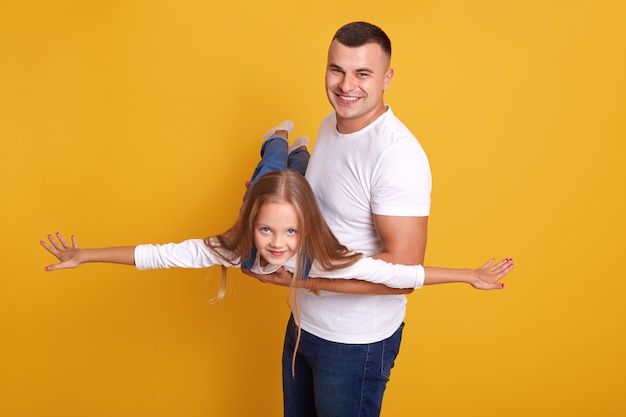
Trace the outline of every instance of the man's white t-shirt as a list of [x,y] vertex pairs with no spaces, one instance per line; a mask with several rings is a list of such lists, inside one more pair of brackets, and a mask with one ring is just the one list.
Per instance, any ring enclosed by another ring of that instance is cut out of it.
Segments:
[[[411,132],[389,109],[378,119],[360,131],[349,134],[337,133],[335,112],[331,113],[323,120],[307,170],[306,176],[314,191],[326,220],[339,241],[353,250],[370,256],[381,251],[381,243],[376,231],[372,214],[394,216],[428,216],[430,209],[431,175],[427,156],[419,143]],[[406,297],[402,295],[359,295],[323,292],[319,295],[305,294],[302,300],[300,322],[302,329],[326,340],[343,343],[370,343],[382,340],[392,335],[403,322],[406,311]]]

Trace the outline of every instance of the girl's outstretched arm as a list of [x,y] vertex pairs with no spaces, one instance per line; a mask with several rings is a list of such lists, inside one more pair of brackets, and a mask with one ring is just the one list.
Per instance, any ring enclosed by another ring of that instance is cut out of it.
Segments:
[[[488,290],[504,288],[504,284],[498,282],[513,269],[514,264],[512,258],[507,258],[495,264],[493,258],[478,269],[457,269],[433,267],[424,267],[424,285],[429,285],[451,283],[467,283],[478,289]],[[380,284],[360,280],[356,277],[352,279],[334,279],[318,277],[313,277],[308,280],[300,281],[295,283],[296,287],[312,290],[322,290],[340,293],[385,295],[386,294],[407,294],[412,292],[414,288],[393,288]],[[292,274],[282,268],[272,274],[260,275],[243,269],[243,272],[258,279],[263,282],[283,286],[291,286]]]
[[49,243],[42,240],[40,244],[60,261],[59,263],[50,265],[45,267],[46,271],[52,271],[59,269],[75,268],[84,263],[91,262],[100,262],[133,265],[135,264],[134,254],[135,246],[129,246],[92,249],[79,249],[75,236],[71,236],[71,246],[59,232],[55,234],[47,236]]
[[512,270],[514,265],[512,258],[507,258],[495,263],[495,259],[491,259],[478,269],[457,269],[433,267],[424,267],[425,272],[424,285],[430,285],[460,282],[458,283],[467,283],[478,289],[487,290],[504,288],[504,284],[498,281]]

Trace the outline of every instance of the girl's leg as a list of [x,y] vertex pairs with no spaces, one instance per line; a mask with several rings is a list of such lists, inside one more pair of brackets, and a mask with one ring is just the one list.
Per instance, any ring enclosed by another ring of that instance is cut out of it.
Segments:
[[287,138],[294,126],[291,121],[285,121],[275,128],[271,129],[264,136],[265,140],[261,148],[261,159],[254,171],[247,191],[244,197],[244,201],[247,197],[252,187],[261,176],[268,172],[276,170],[283,170],[287,168],[288,143]]
[[307,148],[309,141],[308,137],[304,136],[300,136],[289,148],[289,152],[287,164],[287,167],[296,171],[305,176],[306,169],[309,161],[310,155]]

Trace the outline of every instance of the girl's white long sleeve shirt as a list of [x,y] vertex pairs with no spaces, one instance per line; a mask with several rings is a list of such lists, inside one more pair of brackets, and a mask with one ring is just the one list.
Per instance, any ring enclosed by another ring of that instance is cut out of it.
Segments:
[[[145,244],[137,245],[134,252],[135,264],[138,270],[177,268],[204,268],[216,265],[239,268],[241,263],[239,259],[232,263],[217,254],[200,239],[191,239],[179,243],[157,244]],[[420,265],[398,265],[364,256],[351,266],[331,271],[327,271],[321,268],[317,262],[313,261],[309,276],[312,278],[355,279],[377,283],[394,288],[421,288],[424,283],[424,268]],[[288,271],[293,273],[297,261],[294,256],[282,265],[273,265],[269,264],[264,267],[260,266],[260,259],[258,254],[251,271],[260,274],[270,274],[282,266]]]

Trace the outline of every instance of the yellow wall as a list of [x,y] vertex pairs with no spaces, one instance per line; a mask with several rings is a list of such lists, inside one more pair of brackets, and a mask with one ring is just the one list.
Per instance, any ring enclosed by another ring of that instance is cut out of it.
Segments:
[[0,3],[0,165],[1,184],[0,415],[9,417],[162,416],[277,416],[281,414],[279,359],[287,312],[284,289],[268,287],[234,272],[229,297],[218,307],[207,303],[216,286],[213,271],[139,271],[121,266],[87,265],[77,270],[45,273],[42,268],[53,260],[37,244],[49,232],[75,233],[83,247],[173,241],[221,232],[234,220],[247,179],[257,159],[259,135],[285,117],[296,121],[296,134],[315,135],[319,121],[329,110],[323,91],[324,52],[335,29],[351,20],[369,20],[382,26],[393,39],[396,75],[386,99],[427,149],[435,176],[427,262],[447,266],[479,265],[485,258],[513,256],[518,263],[503,292],[478,292],[462,285],[424,289],[411,295],[403,348],[385,399],[383,416],[625,416],[624,396],[626,311],[624,305],[625,195],[626,6],[620,1],[369,1],[265,2],[145,1],[65,1],[5,0]]

